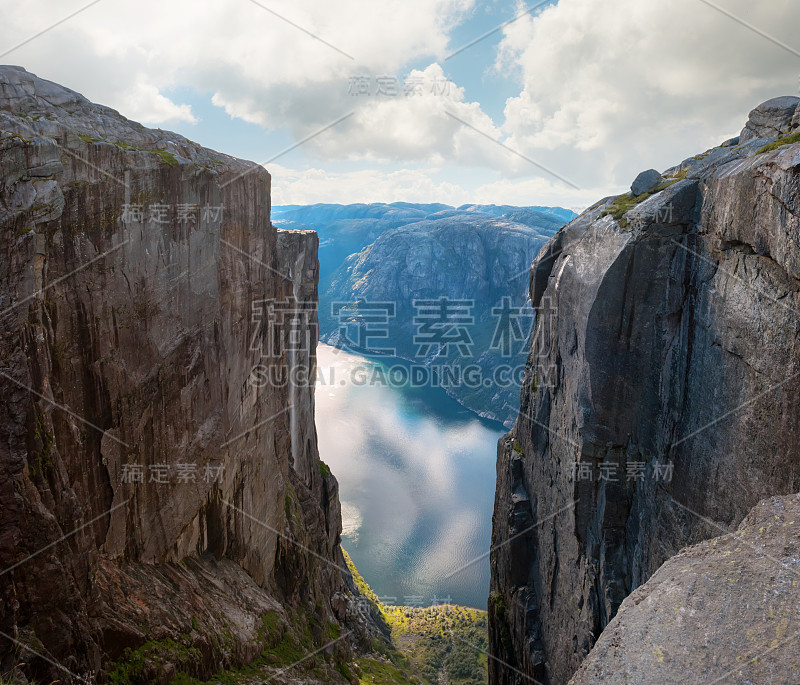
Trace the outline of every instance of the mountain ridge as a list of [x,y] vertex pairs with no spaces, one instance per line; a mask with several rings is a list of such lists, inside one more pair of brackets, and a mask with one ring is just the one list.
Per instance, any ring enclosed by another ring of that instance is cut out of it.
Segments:
[[[456,208],[438,204],[379,203],[352,205],[314,205],[284,212],[276,208],[275,224],[282,228],[297,227],[316,230],[320,236],[320,340],[361,353],[395,355],[431,370],[447,367],[458,379],[444,387],[451,396],[480,416],[512,425],[518,407],[519,381],[524,363],[525,335],[529,334],[534,313],[527,304],[526,284],[529,265],[541,245],[575,213],[561,208],[466,205]],[[413,302],[432,298],[467,304],[472,321],[461,335],[470,342],[468,355],[457,355],[448,347],[443,354],[421,354],[414,341],[421,323]],[[502,310],[505,297],[516,311],[506,313],[514,333],[511,350],[493,348],[495,330],[500,323],[494,310]],[[387,305],[382,323],[370,320],[379,312],[358,314],[355,305],[359,302]],[[381,330],[372,349],[357,338],[359,326]],[[463,380],[468,373],[475,377]]]

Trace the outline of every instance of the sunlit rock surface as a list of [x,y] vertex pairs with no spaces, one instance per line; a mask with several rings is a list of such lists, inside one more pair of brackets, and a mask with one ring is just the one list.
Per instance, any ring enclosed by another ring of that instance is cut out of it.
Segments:
[[707,682],[797,683],[800,676],[800,653],[797,649],[800,620],[800,495],[763,500],[750,512],[736,531],[689,548],[667,561],[645,584],[634,591],[624,602],[569,685],[659,685]]

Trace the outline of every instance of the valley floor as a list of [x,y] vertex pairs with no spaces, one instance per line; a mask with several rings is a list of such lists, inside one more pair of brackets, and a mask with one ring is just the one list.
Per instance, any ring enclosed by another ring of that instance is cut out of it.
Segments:
[[358,676],[359,685],[373,683],[377,685],[483,685],[488,682],[488,629],[486,612],[454,605],[445,605],[429,607],[387,606],[382,604],[345,553],[345,559],[361,594],[377,607],[390,630],[391,646],[380,655],[362,658],[357,662],[361,672]]

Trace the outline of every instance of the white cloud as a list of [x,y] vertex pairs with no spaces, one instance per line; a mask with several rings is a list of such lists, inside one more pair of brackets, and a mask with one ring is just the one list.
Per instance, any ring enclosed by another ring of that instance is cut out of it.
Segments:
[[[142,0],[123,19],[114,3],[99,3],[14,52],[14,59],[39,75],[70,86],[95,101],[114,107],[129,117],[153,124],[196,120],[189,107],[169,100],[163,93],[172,86],[187,86],[210,94],[212,102],[230,115],[272,130],[287,126],[296,139],[303,139],[351,111],[354,117],[311,140],[303,150],[321,160],[344,159],[384,162],[417,160],[439,165],[444,161],[502,167],[510,158],[509,154],[468,128],[472,126],[497,139],[501,133],[477,102],[466,101],[463,88],[448,80],[439,64],[432,61],[425,69],[408,72],[408,63],[421,58],[442,59],[447,53],[450,32],[476,0],[407,0],[400,11],[391,0],[342,0],[334,4],[315,0],[262,2],[270,11],[245,0],[214,2]],[[46,26],[41,16],[58,17],[66,13],[59,0],[37,0],[8,7],[8,20],[0,29],[0,41],[10,44]],[[395,95],[376,94],[381,78],[395,79]],[[354,96],[353,83],[356,78],[367,78],[371,94]],[[406,95],[406,86],[414,83],[414,96]]]
[[[510,134],[509,144],[539,157],[545,162],[576,176],[582,184],[628,184],[637,171],[652,167],[662,169],[740,132],[750,109],[766,99],[781,94],[796,93],[800,59],[698,0],[677,0],[669,3],[634,0],[562,0],[535,18],[527,17],[507,26],[499,51],[497,69],[517,68],[521,71],[523,88],[520,95],[506,101],[504,130]],[[787,44],[797,43],[795,29],[800,23],[800,5],[794,0],[777,0],[755,4],[748,0],[727,0],[724,8]]]
[[[449,29],[469,10],[475,0],[406,0],[401,11],[389,0],[341,0],[335,4],[316,0],[272,0],[258,4],[241,0],[217,2],[142,0],[131,11],[121,14],[116,3],[104,2],[93,6],[13,52],[13,60],[49,78],[72,84],[91,97],[115,107],[123,107],[122,86],[136,81],[135,75],[147,74],[148,84],[160,90],[167,85],[183,84],[210,91],[226,108],[272,128],[286,123],[286,114],[300,115],[300,125],[322,119],[347,100],[348,78],[355,73],[396,74],[413,59],[446,55]],[[62,0],[34,0],[24,3],[2,1],[4,21],[0,29],[1,44],[11,46],[35,34],[78,7],[65,8]],[[282,93],[315,105],[299,111],[292,101],[276,98]]]
[[435,168],[386,170],[374,169],[344,172],[332,172],[317,168],[301,170],[271,164],[266,166],[273,177],[273,204],[279,205],[323,203],[394,202],[439,202],[456,206],[469,203],[491,204],[563,206],[577,212],[587,207],[609,192],[603,187],[575,190],[556,181],[539,178],[519,180],[502,179],[486,183],[476,183],[471,179],[459,178],[457,183],[437,178],[449,175],[446,170]]
[[[15,51],[6,58],[151,125],[194,121],[195,115],[188,106],[168,97],[170,87],[184,86],[207,94],[231,115],[272,130],[285,126],[298,141],[351,111],[351,117],[305,144],[302,151],[320,168],[341,160],[365,160],[381,171],[334,174],[313,171],[287,172],[289,186],[274,185],[283,202],[356,199],[506,202],[515,196],[525,203],[545,204],[558,197],[571,206],[626,187],[639,170],[654,167],[662,169],[739,132],[751,107],[774,95],[797,92],[800,59],[698,0],[675,0],[671,3],[636,0],[563,0],[534,16],[526,16],[504,27],[494,70],[519,79],[519,93],[505,101],[504,120],[492,121],[480,103],[467,97],[463,85],[444,80],[443,67],[453,29],[481,0],[407,0],[401,8],[389,0],[262,0],[274,14],[246,0],[216,2],[143,0],[123,16],[115,3],[101,2]],[[4,21],[0,27],[0,45],[12,46],[81,6],[63,7],[63,0],[1,1]],[[795,0],[773,0],[755,5],[749,0],[726,0],[724,8],[797,49],[796,28],[800,23],[800,4]],[[406,78],[409,64],[422,60],[429,66],[410,75],[422,80],[422,96],[355,96],[348,93],[355,76],[368,76],[374,92],[378,76]],[[483,187],[465,184],[457,168],[490,169]],[[580,192],[489,139],[501,139],[512,149],[582,188]],[[423,165],[446,169],[449,176],[402,168]],[[473,59],[482,52],[465,50],[457,59]],[[484,74],[488,65],[476,63],[475,74]],[[321,41],[287,23],[301,26]]]
[[270,163],[267,167],[273,177],[273,205],[308,204],[319,202],[348,204],[358,203],[406,201],[419,202],[440,202],[456,206],[470,201],[471,195],[462,187],[453,183],[437,181],[433,178],[438,169],[421,170],[407,169],[384,171],[378,169],[336,173],[317,168],[306,170],[297,170]]
[[496,139],[501,135],[489,116],[482,112],[479,102],[466,102],[463,89],[447,79],[441,66],[435,62],[424,69],[411,71],[406,82],[415,88],[406,95],[402,84],[396,96],[359,98],[351,96],[348,105],[355,110],[355,116],[344,124],[331,130],[330,135],[317,139],[325,154],[337,158],[383,161],[398,160],[426,160],[433,164],[452,163],[484,163],[492,167],[509,155],[492,142],[474,132],[470,127],[477,129]]
[[[420,544],[421,527],[425,539],[435,541],[414,565],[413,573],[416,585],[444,580],[445,573],[474,559],[484,530],[474,501],[464,502],[465,483],[458,474],[486,471],[484,447],[495,444],[498,433],[476,420],[457,425],[444,424],[435,417],[410,412],[398,399],[402,394],[387,387],[364,383],[378,367],[375,362],[320,344],[317,349],[319,381],[316,390],[316,414],[321,456],[337,476],[344,499],[343,516],[350,539],[366,531],[373,536],[371,555],[378,560],[397,562],[398,552]],[[480,572],[478,568],[470,568],[466,578]],[[375,532],[381,533],[376,543]]]
[[127,117],[145,124],[160,124],[178,121],[184,121],[190,123],[196,123],[196,118],[188,105],[177,105],[159,92],[158,88],[151,84],[138,82],[131,88],[124,91],[121,95],[122,102],[120,107]]
[[626,188],[611,188],[598,186],[578,190],[568,187],[561,183],[542,178],[536,178],[518,181],[505,179],[481,185],[471,194],[471,201],[480,204],[503,204],[519,206],[542,205],[564,207],[580,213],[606,195],[623,192]]

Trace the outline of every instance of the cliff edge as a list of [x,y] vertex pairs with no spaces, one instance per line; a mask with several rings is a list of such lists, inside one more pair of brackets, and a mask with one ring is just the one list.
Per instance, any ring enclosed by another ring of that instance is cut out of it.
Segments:
[[[29,678],[67,681],[116,672],[116,682],[167,681],[179,674],[204,679],[223,669],[259,662],[282,683],[282,668],[327,644],[326,650],[305,664],[331,671],[347,659],[361,624],[354,606],[356,592],[339,548],[340,520],[337,481],[318,459],[313,413],[313,384],[297,385],[289,377],[294,365],[314,366],[314,346],[295,351],[289,336],[316,340],[317,236],[304,231],[279,236],[270,221],[270,176],[262,167],[203,148],[177,134],[146,128],[18,67],[0,67],[0,479],[0,665],[6,670],[22,662]],[[266,364],[271,372],[268,383],[252,372]]]
[[491,562],[490,631],[490,681],[498,685],[527,681],[566,684],[631,592],[645,583],[664,562],[683,548],[734,529],[761,499],[800,491],[800,215],[800,98],[777,98],[753,111],[742,135],[662,173],[645,173],[633,184],[637,192],[601,201],[563,229],[543,248],[532,267],[530,291],[538,316],[515,428],[499,445]]
[[800,636],[800,611],[798,581],[800,574],[800,494],[760,501],[735,532],[689,547],[665,563],[651,578],[626,599],[569,685],[677,685],[689,682],[797,683],[800,678],[800,655],[796,646]]

